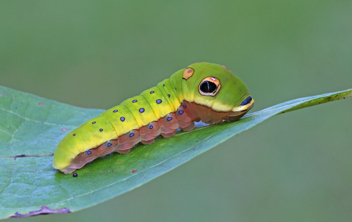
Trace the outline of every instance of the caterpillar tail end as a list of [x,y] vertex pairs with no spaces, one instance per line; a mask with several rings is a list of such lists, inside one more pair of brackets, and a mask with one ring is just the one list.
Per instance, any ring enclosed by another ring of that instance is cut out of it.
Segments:
[[62,169],[57,169],[59,170],[65,174],[70,174],[76,170],[76,168],[70,168],[69,166],[67,167],[66,167]]
[[65,174],[69,174],[76,170],[78,168],[76,167],[72,167],[72,165],[71,163],[74,158],[76,154],[71,152],[67,150],[65,146],[60,143],[55,151],[53,161],[53,167],[58,170],[64,173]]
[[67,167],[67,163],[63,168],[62,164],[60,164],[60,162],[56,160],[55,155],[54,156],[53,167],[58,170],[64,173],[65,174],[70,174],[76,170],[77,168],[72,167],[72,165],[68,165]]

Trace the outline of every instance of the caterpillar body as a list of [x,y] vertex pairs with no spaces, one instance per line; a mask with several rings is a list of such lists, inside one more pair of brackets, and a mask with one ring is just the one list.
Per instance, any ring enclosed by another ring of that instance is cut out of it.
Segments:
[[58,145],[55,151],[53,163],[53,167],[67,174],[81,168],[87,163],[113,152],[127,154],[136,143],[151,144],[158,135],[168,138],[173,136],[178,128],[188,132],[194,128],[194,122],[202,121],[206,123],[213,124],[224,122],[232,122],[238,120],[253,107],[254,103],[244,83],[224,66],[210,63],[195,63],[176,72],[156,86],[144,91],[139,95],[126,100],[83,124],[66,135]]

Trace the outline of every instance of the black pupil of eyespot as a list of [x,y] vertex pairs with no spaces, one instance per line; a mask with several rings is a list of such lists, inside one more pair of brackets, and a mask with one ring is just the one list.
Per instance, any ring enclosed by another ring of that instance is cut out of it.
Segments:
[[246,98],[240,105],[243,106],[241,105],[246,105],[252,101],[252,98],[250,96]]
[[205,93],[211,93],[215,91],[217,87],[215,83],[209,81],[205,81],[201,84],[200,89],[201,91]]

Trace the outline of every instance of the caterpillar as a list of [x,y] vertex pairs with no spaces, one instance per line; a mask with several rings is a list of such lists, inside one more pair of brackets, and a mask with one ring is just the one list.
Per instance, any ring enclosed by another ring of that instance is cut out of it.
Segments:
[[221,65],[203,62],[193,64],[172,74],[170,78],[162,81],[156,86],[144,91],[139,95],[126,100],[119,105],[107,110],[100,115],[86,122],[66,135],[60,142],[55,151],[53,161],[53,167],[67,174],[81,168],[87,163],[113,152],[124,154],[128,153],[137,143],[149,144],[153,143],[156,137],[161,134],[165,138],[173,137],[178,128],[188,132],[194,128],[194,122],[201,121],[205,123],[212,124],[237,121],[254,106],[254,101],[250,95],[245,84],[227,68]]

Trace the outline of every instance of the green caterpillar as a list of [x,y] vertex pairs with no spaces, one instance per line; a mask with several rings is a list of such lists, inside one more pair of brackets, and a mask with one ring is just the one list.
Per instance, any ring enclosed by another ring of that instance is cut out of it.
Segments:
[[253,107],[254,103],[244,83],[224,66],[210,63],[195,63],[174,73],[169,79],[165,79],[156,86],[144,91],[138,96],[125,100],[119,105],[107,110],[100,115],[88,121],[65,136],[56,149],[54,154],[53,167],[67,174],[81,168],[87,163],[92,161],[98,157],[104,156],[114,151],[123,154],[128,153],[133,146],[140,142],[147,144],[153,143],[155,138],[160,134],[166,138],[172,137],[178,128],[187,131],[194,129],[194,122],[202,121],[211,124],[219,123],[224,121],[231,122],[238,120]]

